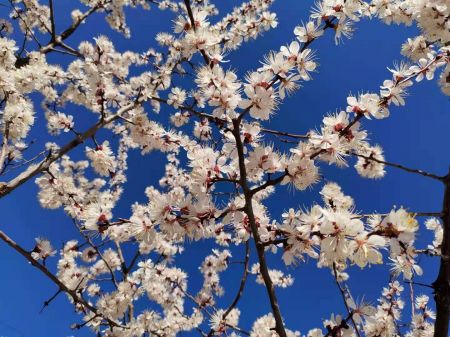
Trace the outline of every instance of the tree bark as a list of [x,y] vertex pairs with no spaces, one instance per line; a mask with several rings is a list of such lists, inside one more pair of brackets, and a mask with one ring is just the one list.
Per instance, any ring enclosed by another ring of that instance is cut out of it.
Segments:
[[443,233],[443,239],[441,247],[441,253],[439,273],[437,279],[433,284],[434,292],[434,297],[436,304],[436,316],[434,337],[448,337],[450,309],[450,168],[449,173],[444,179],[445,187],[442,217]]

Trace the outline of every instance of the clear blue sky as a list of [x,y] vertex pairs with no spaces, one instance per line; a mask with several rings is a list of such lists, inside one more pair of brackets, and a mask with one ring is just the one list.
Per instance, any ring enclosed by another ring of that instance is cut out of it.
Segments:
[[[302,133],[319,126],[323,115],[345,107],[347,94],[363,91],[378,91],[380,84],[391,75],[386,68],[396,60],[401,60],[400,47],[407,37],[416,33],[415,27],[387,26],[376,20],[364,20],[358,24],[354,38],[336,47],[330,30],[311,46],[317,53],[320,65],[313,81],[305,83],[303,88],[285,101],[277,115],[271,121],[271,128],[293,132]],[[369,131],[372,142],[383,146],[387,160],[445,175],[450,162],[448,127],[450,123],[449,99],[442,95],[435,81],[420,83],[411,88],[406,107],[391,108],[391,117],[384,120],[363,121],[363,126]],[[15,252],[0,243],[0,337],[63,337],[68,336],[87,337],[92,335],[88,330],[72,331],[69,324],[80,321],[64,296],[59,296],[43,313],[39,313],[44,301],[54,294],[56,287]],[[389,211],[393,205],[403,206],[413,211],[441,211],[443,189],[437,181],[388,168],[386,178],[377,181],[360,178],[353,168],[343,170],[323,165],[322,170],[328,180],[340,183],[345,193],[355,197],[357,209],[363,212]],[[309,328],[322,327],[321,320],[329,317],[331,313],[344,313],[342,301],[329,271],[316,269],[314,262],[287,269],[295,278],[294,287],[278,290],[281,306],[288,328],[306,333]],[[60,249],[62,242],[76,237],[69,219],[60,211],[41,210],[36,197],[37,188],[31,181],[0,201],[0,228],[25,246],[32,248],[34,237],[42,235],[47,237]],[[293,41],[293,28],[308,18],[311,1],[279,0],[272,6],[279,19],[279,26],[257,40],[244,44],[242,48],[228,56],[231,65],[240,75],[257,68],[265,53]],[[152,7],[151,11],[129,11],[128,21],[132,30],[132,38],[128,40],[108,28],[100,15],[93,16],[69,42],[74,47],[82,40],[107,33],[115,43],[118,50],[145,50],[156,45],[153,38],[158,31],[170,31],[173,14]],[[164,160],[161,154],[153,153],[142,158],[138,152],[133,152],[130,159],[129,179],[124,196],[115,215],[126,217],[130,212],[130,203],[144,200],[144,186],[157,183],[162,173]],[[376,266],[361,272],[357,267],[351,268],[350,287],[354,296],[359,298],[364,294],[366,299],[375,302],[389,277],[386,267]],[[248,330],[253,319],[270,311],[264,288],[250,280],[241,303],[242,318],[241,325]],[[274,217],[278,217],[289,207],[309,206],[317,199],[321,184],[309,192],[292,192],[283,187],[269,202],[269,209]],[[177,259],[181,267],[192,274],[189,284],[193,292],[200,287],[202,280],[197,268],[201,261],[210,251],[211,245],[205,242],[188,247],[186,255]],[[225,306],[234,294],[241,271],[241,265],[232,265],[224,280],[225,284],[232,284],[222,302]],[[71,7],[75,1],[61,0],[54,3],[58,14],[57,28],[62,29],[67,26]],[[437,260],[422,258],[425,274],[419,282],[432,283],[437,273]],[[47,140],[42,111],[37,103],[37,126],[33,133],[38,145]],[[82,125],[93,119],[86,112],[70,105],[67,109]],[[224,14],[240,1],[217,1]],[[279,257],[269,256],[270,267],[280,267]],[[429,234],[421,230],[419,243],[431,238]],[[65,63],[61,56],[51,56],[52,60]],[[0,17],[8,16],[4,8],[0,8]],[[236,256],[241,256],[241,249],[232,249]],[[416,288],[417,293],[429,290]],[[406,291],[403,299],[408,300],[409,296]]]

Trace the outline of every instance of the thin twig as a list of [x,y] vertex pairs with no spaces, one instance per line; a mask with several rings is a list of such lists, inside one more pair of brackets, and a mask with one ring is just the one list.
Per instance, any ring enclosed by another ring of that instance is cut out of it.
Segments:
[[54,295],[44,302],[43,306],[40,311],[41,314],[45,308],[50,305],[50,304],[62,291],[63,290],[59,289],[58,290]]
[[275,135],[282,136],[299,139],[308,139],[311,137],[308,135],[303,135],[290,133],[276,130],[264,128],[263,128],[259,131]]
[[357,325],[353,317],[352,311],[349,306],[347,302],[347,296],[350,294],[346,294],[345,290],[342,287],[338,279],[337,269],[335,263],[333,263],[333,271],[335,282],[340,292],[343,299],[343,301],[349,316],[352,323],[358,336],[359,337],[361,337],[361,335]]
[[445,179],[445,176],[439,176],[435,174],[427,172],[423,170],[419,169],[412,169],[400,164],[380,160],[371,156],[368,156],[352,152],[351,154],[355,156],[363,158],[367,160],[374,161],[382,164],[400,169],[411,173],[415,173],[420,175],[442,181]]
[[[247,279],[248,275],[248,271],[250,252],[249,241],[245,241],[245,258],[242,278],[241,279],[239,288],[237,293],[233,301],[228,308],[223,314],[222,317],[222,321],[225,321],[230,312],[235,308],[242,296]],[[214,329],[211,329],[208,334],[207,336],[209,337],[213,335],[215,331]]]
[[100,129],[114,121],[122,114],[136,107],[137,103],[135,102],[127,105],[117,111],[117,113],[108,118],[99,121],[86,131],[77,136],[71,141],[58,150],[49,153],[47,157],[38,163],[30,166],[30,167],[15,178],[5,184],[0,186],[0,198],[4,197],[23,184],[37,175],[47,170],[51,164],[81,144],[87,139],[93,136]]
[[[97,309],[77,294],[76,290],[73,290],[69,288],[63,283],[44,266],[34,259],[29,252],[28,252],[2,231],[0,229],[0,240],[4,241],[6,244],[15,250],[20,254],[27,259],[29,263],[38,269],[60,288],[60,289],[68,294],[72,298],[74,302],[80,304],[95,314],[100,316],[98,313]],[[101,316],[110,326],[114,327],[118,327],[125,328],[113,320],[106,317]]]

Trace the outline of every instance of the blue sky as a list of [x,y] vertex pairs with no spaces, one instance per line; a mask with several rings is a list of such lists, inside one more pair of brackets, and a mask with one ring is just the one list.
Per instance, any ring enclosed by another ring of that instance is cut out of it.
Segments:
[[[320,66],[312,81],[306,82],[301,90],[284,102],[279,111],[270,121],[270,128],[298,133],[303,133],[320,125],[323,115],[345,107],[347,94],[365,91],[378,91],[380,84],[391,75],[386,68],[402,58],[399,52],[401,44],[409,37],[417,33],[415,27],[387,26],[374,19],[360,22],[353,38],[336,47],[330,30],[311,46],[317,53]],[[450,123],[449,99],[442,95],[435,81],[420,83],[412,87],[405,107],[393,107],[389,118],[382,120],[363,120],[363,126],[370,132],[370,139],[384,148],[387,160],[444,175],[450,162],[448,127]],[[43,302],[56,292],[56,287],[15,252],[0,243],[0,337],[63,337],[68,336],[87,337],[92,335],[88,330],[72,331],[69,324],[80,321],[65,297],[60,296],[40,314]],[[386,177],[380,181],[360,178],[352,167],[343,170],[323,165],[322,171],[328,180],[339,183],[345,193],[355,198],[357,209],[363,212],[388,211],[395,205],[402,205],[412,211],[441,211],[443,188],[440,183],[423,177],[388,168]],[[287,269],[296,279],[292,288],[278,290],[280,305],[288,327],[306,333],[308,329],[321,326],[321,320],[329,317],[331,313],[344,313],[342,301],[329,271],[317,269],[312,262]],[[32,248],[34,237],[42,235],[47,237],[59,248],[63,242],[76,236],[69,219],[60,211],[41,210],[36,197],[37,188],[33,182],[29,182],[0,201],[0,228],[26,247]],[[273,7],[279,18],[279,26],[257,40],[245,44],[239,50],[228,55],[229,64],[241,77],[249,70],[256,69],[267,52],[294,40],[293,30],[296,25],[307,20],[312,1],[278,0]],[[82,40],[105,34],[109,35],[119,51],[132,50],[143,51],[155,45],[154,36],[158,31],[170,31],[174,15],[152,7],[152,11],[130,10],[128,17],[133,37],[128,40],[109,29],[100,15],[93,16],[69,42],[74,47]],[[163,171],[164,157],[156,152],[143,157],[136,151],[130,155],[129,179],[126,185],[126,191],[115,214],[124,217],[129,216],[129,205],[135,201],[145,201],[144,186],[156,184]],[[375,301],[389,277],[386,267],[377,266],[361,271],[356,267],[351,268],[350,289],[355,297]],[[293,192],[283,187],[268,201],[271,215],[278,217],[290,207],[308,206],[319,199],[320,184],[308,192]],[[253,319],[270,311],[264,288],[250,280],[241,303],[242,327],[249,329]],[[193,292],[201,286],[201,276],[197,269],[203,258],[210,252],[211,243],[204,243],[188,246],[186,255],[176,259],[180,266],[192,274],[189,284]],[[230,289],[221,302],[225,307],[237,288],[242,267],[234,264],[224,278],[224,284],[230,284]],[[72,0],[54,1],[58,15],[57,28],[62,29],[67,27]],[[437,260],[423,257],[424,276],[416,281],[431,284],[437,273]],[[37,146],[49,139],[45,132],[44,117],[37,103],[37,125],[33,132]],[[68,112],[75,115],[79,125],[88,125],[93,116],[74,106],[68,106]],[[222,15],[241,2],[233,1],[217,1]],[[269,256],[269,266],[280,268],[279,257]],[[419,244],[431,238],[428,232],[420,231]],[[51,60],[65,64],[68,58],[51,55]],[[242,253],[241,247],[232,251],[238,260]],[[427,292],[426,288],[416,288],[416,293]],[[8,14],[0,7],[0,18]],[[408,300],[409,296],[406,291],[403,299]]]

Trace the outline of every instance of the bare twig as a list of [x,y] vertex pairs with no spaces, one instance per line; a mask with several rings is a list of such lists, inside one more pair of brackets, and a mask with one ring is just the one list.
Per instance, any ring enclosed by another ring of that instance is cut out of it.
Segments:
[[59,295],[62,291],[63,290],[59,289],[58,290],[54,295],[44,302],[43,306],[40,311],[41,314],[45,308]]

